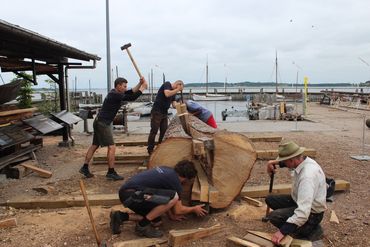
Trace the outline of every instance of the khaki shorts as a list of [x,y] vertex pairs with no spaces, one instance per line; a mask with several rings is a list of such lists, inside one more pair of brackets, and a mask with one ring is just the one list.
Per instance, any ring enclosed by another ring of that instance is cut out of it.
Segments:
[[95,118],[93,125],[94,132],[93,139],[93,145],[105,147],[103,146],[107,146],[114,145],[114,141],[112,132],[112,128],[111,125],[108,125],[96,119]]

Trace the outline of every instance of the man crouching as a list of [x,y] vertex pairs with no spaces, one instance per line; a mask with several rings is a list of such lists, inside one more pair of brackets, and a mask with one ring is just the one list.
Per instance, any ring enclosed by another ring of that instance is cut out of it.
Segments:
[[279,145],[278,156],[276,160],[270,160],[267,165],[267,170],[269,174],[274,173],[277,165],[281,167],[286,167],[292,170],[293,180],[291,195],[270,195],[266,197],[266,204],[273,210],[267,217],[270,222],[279,229],[272,237],[272,242],[278,245],[285,235],[290,235],[296,238],[301,238],[313,241],[320,239],[323,233],[320,223],[323,218],[324,212],[326,209],[326,201],[327,187],[324,172],[318,163],[314,160],[308,157],[302,155],[305,149],[292,141]]
[[198,174],[192,161],[184,160],[177,163],[174,168],[163,166],[156,167],[137,174],[130,178],[127,182],[123,184],[119,190],[119,197],[122,204],[136,213],[138,215],[125,213],[120,211],[111,212],[110,218],[111,218],[110,226],[113,234],[118,234],[121,232],[120,227],[124,221],[131,220],[138,220],[139,214],[139,221],[136,226],[135,230],[138,235],[153,238],[160,237],[164,234],[154,227],[161,223],[161,216],[166,212],[171,220],[180,220],[184,219],[184,215],[190,213],[194,213],[199,216],[205,216],[208,212],[202,207],[205,205],[198,205],[190,207],[183,205],[179,196],[182,191],[182,184],[194,178]]

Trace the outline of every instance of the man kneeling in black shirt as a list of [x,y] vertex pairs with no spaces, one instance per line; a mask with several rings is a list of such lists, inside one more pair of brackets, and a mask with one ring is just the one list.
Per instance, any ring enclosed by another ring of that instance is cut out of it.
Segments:
[[182,191],[182,184],[187,181],[192,179],[198,174],[192,161],[184,160],[177,163],[174,168],[163,166],[153,168],[135,175],[120,187],[119,192],[119,196],[120,200],[124,206],[129,208],[137,214],[130,214],[119,211],[112,211],[110,216],[111,220],[110,225],[113,234],[118,234],[121,232],[120,227],[124,221],[131,220],[139,220],[136,226],[135,230],[138,235],[152,238],[161,237],[164,233],[153,227],[161,223],[161,216],[166,212],[171,220],[181,220],[185,218],[184,215],[190,213],[194,213],[199,216],[205,216],[208,212],[202,207],[205,205],[198,205],[190,207],[183,205],[179,197]]

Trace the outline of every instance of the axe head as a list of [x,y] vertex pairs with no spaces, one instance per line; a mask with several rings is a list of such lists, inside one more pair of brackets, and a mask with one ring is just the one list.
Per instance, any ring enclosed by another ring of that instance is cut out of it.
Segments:
[[121,48],[121,50],[124,50],[130,47],[131,47],[131,43],[130,43],[123,45]]

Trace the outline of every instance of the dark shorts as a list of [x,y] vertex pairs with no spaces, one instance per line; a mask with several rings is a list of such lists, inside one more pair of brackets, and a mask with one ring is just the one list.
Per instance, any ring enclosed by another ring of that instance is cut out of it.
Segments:
[[[129,208],[137,214],[144,216],[148,214],[151,210],[160,205],[160,204],[143,200],[144,201],[138,202],[133,202],[127,207]],[[172,200],[174,198],[177,192],[173,190],[159,189],[146,188],[142,190],[149,194],[168,197]],[[119,197],[122,204],[128,199],[134,195],[136,190],[129,189],[125,190],[121,189],[119,191]]]
[[112,131],[111,125],[108,125],[103,122],[99,121],[100,120],[95,119],[93,125],[94,132],[93,139],[93,145],[105,147],[103,146],[107,146],[114,145],[114,141]]

